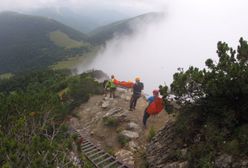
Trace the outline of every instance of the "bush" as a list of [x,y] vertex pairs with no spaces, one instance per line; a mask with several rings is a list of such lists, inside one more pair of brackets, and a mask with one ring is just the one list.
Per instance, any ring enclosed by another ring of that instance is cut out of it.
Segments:
[[126,146],[130,140],[130,139],[125,136],[121,134],[118,134],[118,141],[121,146]]
[[108,117],[104,117],[103,120],[104,125],[110,127],[117,127],[119,122],[118,121],[116,118],[110,116]]
[[148,142],[152,142],[151,141],[153,138],[154,136],[155,138],[156,132],[153,126],[149,129],[148,137],[147,138]]
[[68,89],[69,89],[68,94],[68,98],[69,96],[71,100],[72,98],[72,102],[70,106],[71,110],[77,106],[84,102],[87,102],[90,97],[90,95],[97,94],[101,94],[103,89],[102,86],[91,77],[87,74],[82,74],[82,75],[74,77],[69,80]]

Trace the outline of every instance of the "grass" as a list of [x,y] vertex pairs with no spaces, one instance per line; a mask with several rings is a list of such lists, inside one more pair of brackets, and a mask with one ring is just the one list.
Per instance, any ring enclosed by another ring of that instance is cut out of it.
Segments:
[[9,79],[14,76],[12,73],[3,73],[5,74],[0,74],[0,79]]
[[83,58],[84,57],[77,56],[73,57],[72,57],[65,60],[60,61],[50,67],[55,70],[67,69],[71,69],[78,65],[79,62],[83,62],[81,61]]
[[154,127],[151,127],[149,130],[148,137],[147,138],[148,142],[151,142],[152,138],[156,135],[156,131],[155,131]]
[[118,120],[116,118],[112,117],[104,117],[103,120],[104,125],[110,127],[117,127],[118,125]]
[[130,139],[126,137],[120,133],[118,135],[118,141],[119,143],[122,147],[127,145],[130,140]]
[[82,42],[80,42],[72,39],[66,34],[58,30],[56,31],[54,31],[49,34],[50,40],[54,42],[57,46],[62,47],[64,47],[68,49],[75,48],[83,47],[90,44]]
[[50,68],[55,70],[68,69],[72,69],[80,65],[89,65],[96,56],[98,51],[98,48],[93,49],[92,51],[80,56],[76,56],[68,58],[64,60],[60,61],[55,64],[51,65]]

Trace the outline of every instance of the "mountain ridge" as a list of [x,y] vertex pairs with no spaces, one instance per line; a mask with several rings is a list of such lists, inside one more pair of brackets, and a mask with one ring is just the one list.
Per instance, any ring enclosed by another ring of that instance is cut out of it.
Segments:
[[73,54],[74,55],[85,52],[90,49],[82,45],[78,47],[72,48],[70,50],[65,47],[56,45],[56,43],[50,39],[50,32],[60,31],[67,35],[64,37],[64,41],[66,37],[70,40],[73,40],[78,42],[82,42],[89,43],[87,35],[73,29],[55,20],[47,18],[28,15],[7,11],[9,12],[0,12],[0,50],[2,51],[0,55],[0,73],[24,71],[34,69],[44,68],[53,63],[57,61],[67,57]]
[[163,13],[153,12],[149,12],[151,13],[147,13],[140,15],[127,19],[122,20],[103,26],[97,28],[89,33],[89,37],[92,43],[95,44],[103,44],[107,41],[113,38],[116,34],[121,35],[130,35],[134,33],[135,31],[133,27],[133,25],[139,25],[140,23],[144,23],[149,22],[149,23],[157,21],[163,17],[164,17],[164,14]]

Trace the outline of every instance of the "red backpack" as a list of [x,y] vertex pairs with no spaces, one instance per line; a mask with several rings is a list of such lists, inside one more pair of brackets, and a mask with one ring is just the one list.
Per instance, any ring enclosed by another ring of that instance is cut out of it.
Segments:
[[158,98],[154,98],[156,99],[147,107],[146,112],[151,115],[155,115],[161,112],[164,108],[164,106],[163,99],[159,97],[156,97]]

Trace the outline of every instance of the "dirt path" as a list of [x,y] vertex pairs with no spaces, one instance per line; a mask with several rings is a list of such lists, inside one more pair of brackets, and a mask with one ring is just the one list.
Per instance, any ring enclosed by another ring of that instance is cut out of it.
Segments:
[[[143,97],[139,99],[135,111],[128,111],[130,96],[131,98],[131,92],[124,90],[118,90],[116,99],[110,99],[106,97],[102,96],[92,96],[88,102],[82,105],[75,110],[76,114],[80,117],[79,123],[79,127],[84,130],[91,138],[94,142],[102,146],[105,150],[114,155],[122,149],[125,149],[133,152],[134,163],[135,167],[144,167],[144,153],[146,145],[148,142],[148,137],[151,133],[151,129],[157,131],[163,127],[167,121],[172,118],[164,111],[157,115],[149,118],[147,124],[147,129],[144,129],[142,122],[144,110],[147,105],[145,98]],[[131,140],[134,143],[130,144],[125,142],[121,144],[120,135],[123,130],[131,130],[139,135],[138,137]],[[104,116],[108,115],[112,111],[117,110],[118,121],[112,125],[106,126],[103,121]],[[130,129],[130,123],[135,123],[136,125],[135,130]],[[135,150],[131,147],[134,146]]]

